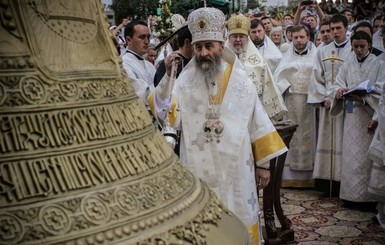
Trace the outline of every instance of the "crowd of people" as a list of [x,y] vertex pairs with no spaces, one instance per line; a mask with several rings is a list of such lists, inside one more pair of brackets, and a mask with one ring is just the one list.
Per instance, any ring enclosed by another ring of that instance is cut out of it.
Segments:
[[[366,211],[377,211],[376,220],[385,231],[385,109],[384,105],[385,59],[385,23],[381,24],[383,1],[324,1],[318,2],[301,0],[293,13],[274,18],[267,13],[235,13],[227,18],[222,11],[211,7],[202,7],[191,12],[183,25],[156,50],[159,41],[154,36],[148,21],[126,19],[118,26],[111,27],[111,31],[117,36],[117,48],[128,76],[133,82],[137,95],[146,105],[157,126],[170,137],[183,164],[197,176],[206,182],[231,211],[235,213],[248,228],[256,245],[261,239],[258,212],[258,190],[267,186],[270,180],[269,161],[288,151],[282,181],[282,187],[308,187],[323,191],[327,195],[341,198],[346,206]],[[290,144],[287,148],[273,125],[283,121],[291,121],[298,125]],[[360,89],[352,90],[360,84]]]

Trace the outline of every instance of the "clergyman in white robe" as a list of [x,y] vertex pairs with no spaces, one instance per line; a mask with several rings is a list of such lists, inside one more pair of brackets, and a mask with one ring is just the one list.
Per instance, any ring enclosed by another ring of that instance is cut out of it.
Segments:
[[269,67],[273,75],[278,65],[282,58],[282,54],[280,50],[272,41],[267,35],[265,35],[264,42],[260,45],[257,47],[262,56]]
[[309,41],[306,49],[300,54],[295,50],[294,43],[291,43],[289,49],[284,55],[274,74],[275,79],[279,88],[284,95],[285,102],[288,109],[288,119],[292,121],[298,125],[291,141],[287,158],[285,166],[282,179],[282,186],[307,187],[312,187],[314,183],[312,178],[313,162],[313,153],[314,130],[315,124],[313,114],[313,108],[307,104],[307,98],[309,83],[317,50],[314,44]]
[[378,126],[372,142],[369,148],[368,156],[373,162],[370,178],[368,190],[369,194],[378,202],[377,208],[378,212],[376,216],[379,223],[381,227],[385,230],[385,86],[383,86],[382,93],[377,111],[375,119],[379,120],[378,121]]
[[122,57],[123,66],[129,78],[133,80],[133,82],[136,94],[147,104],[147,98],[149,94],[154,88],[153,81],[156,70],[153,64],[152,64],[141,56],[132,51],[127,48],[127,51]]
[[353,102],[348,100],[334,99],[330,113],[334,117],[343,117],[343,135],[342,154],[341,179],[340,198],[352,202],[371,202],[376,200],[368,194],[368,188],[372,166],[372,162],[367,156],[367,152],[374,135],[367,134],[368,122],[373,119],[374,113],[377,109],[382,88],[385,81],[385,63],[372,54],[369,54],[363,62],[359,62],[355,56],[344,63],[339,70],[335,84],[330,88],[329,93],[334,96],[340,88],[353,88],[365,80],[369,80],[369,85],[373,88],[372,92],[366,94],[363,98],[364,104],[360,102]]
[[381,34],[381,27],[378,31],[373,34],[373,47],[374,47],[384,52],[385,52],[384,39],[382,35]]
[[[330,118],[329,111],[331,110],[324,107],[325,101],[333,99],[327,93],[327,91],[335,80],[339,69],[345,61],[346,62],[352,55],[350,42],[347,38],[344,43],[338,46],[334,41],[318,50],[310,83],[308,97],[308,103],[313,105],[319,107],[319,125],[314,164],[313,178],[323,180],[322,185],[328,185],[318,187],[323,191],[329,191],[330,187],[328,184],[331,176],[332,181],[332,193],[338,193],[336,186],[340,182],[341,176],[342,133],[343,122],[342,117]],[[332,65],[332,53],[334,52],[334,58],[338,58],[342,60],[334,60],[334,65]],[[331,127],[333,123],[333,130]]]

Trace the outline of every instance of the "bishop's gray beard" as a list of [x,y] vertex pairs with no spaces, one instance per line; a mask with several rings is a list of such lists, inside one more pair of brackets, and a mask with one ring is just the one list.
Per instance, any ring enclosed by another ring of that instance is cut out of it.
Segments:
[[215,81],[217,77],[222,71],[222,58],[221,54],[218,54],[214,56],[214,58],[205,57],[199,58],[201,59],[196,59],[197,69],[202,75],[207,82],[211,82]]

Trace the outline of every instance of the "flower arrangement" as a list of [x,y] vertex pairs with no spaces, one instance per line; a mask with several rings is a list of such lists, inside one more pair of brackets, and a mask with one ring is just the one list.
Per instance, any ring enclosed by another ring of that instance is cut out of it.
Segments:
[[169,8],[171,4],[171,0],[158,0],[161,5],[161,11],[160,15],[155,17],[155,22],[154,35],[159,38],[161,39],[170,35],[174,30],[174,29],[171,18],[173,14],[171,13]]
[[159,2],[161,5],[165,3],[167,3],[169,7],[170,5],[171,7],[171,0],[159,0]]

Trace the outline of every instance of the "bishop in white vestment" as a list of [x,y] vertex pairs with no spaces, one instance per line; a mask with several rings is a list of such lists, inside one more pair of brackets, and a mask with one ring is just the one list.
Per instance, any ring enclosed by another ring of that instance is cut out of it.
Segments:
[[[249,227],[255,230],[258,223],[258,204],[255,179],[254,164],[261,167],[268,168],[269,161],[287,151],[286,147],[279,136],[264,109],[259,99],[254,85],[248,77],[239,61],[230,50],[225,50],[228,55],[225,63],[224,80],[229,75],[227,87],[222,91],[223,97],[219,102],[220,118],[223,124],[223,131],[213,132],[219,128],[206,129],[205,123],[209,122],[207,115],[210,105],[210,93],[203,77],[199,77],[194,66],[195,58],[191,61],[175,82],[173,93],[173,98],[176,102],[177,108],[170,114],[176,117],[168,119],[174,127],[181,127],[182,136],[180,157],[183,163],[197,176],[206,182],[215,192],[224,203],[231,210]],[[206,132],[211,129],[213,134]]]
[[[189,22],[188,26],[192,35],[195,55],[175,81],[172,92],[170,111],[168,115],[168,121],[170,125],[181,130],[180,158],[187,168],[198,177],[207,183],[225,205],[239,217],[248,228],[255,244],[260,244],[261,234],[258,214],[259,210],[257,191],[257,186],[263,188],[268,182],[270,173],[267,169],[270,160],[286,152],[287,148],[270,120],[259,99],[254,85],[248,76],[239,60],[232,51],[224,47],[222,29],[225,19],[224,14],[220,10],[212,8],[202,8],[192,12],[188,18]],[[169,88],[169,86],[161,86],[160,88]],[[166,95],[159,97],[170,98]]]

